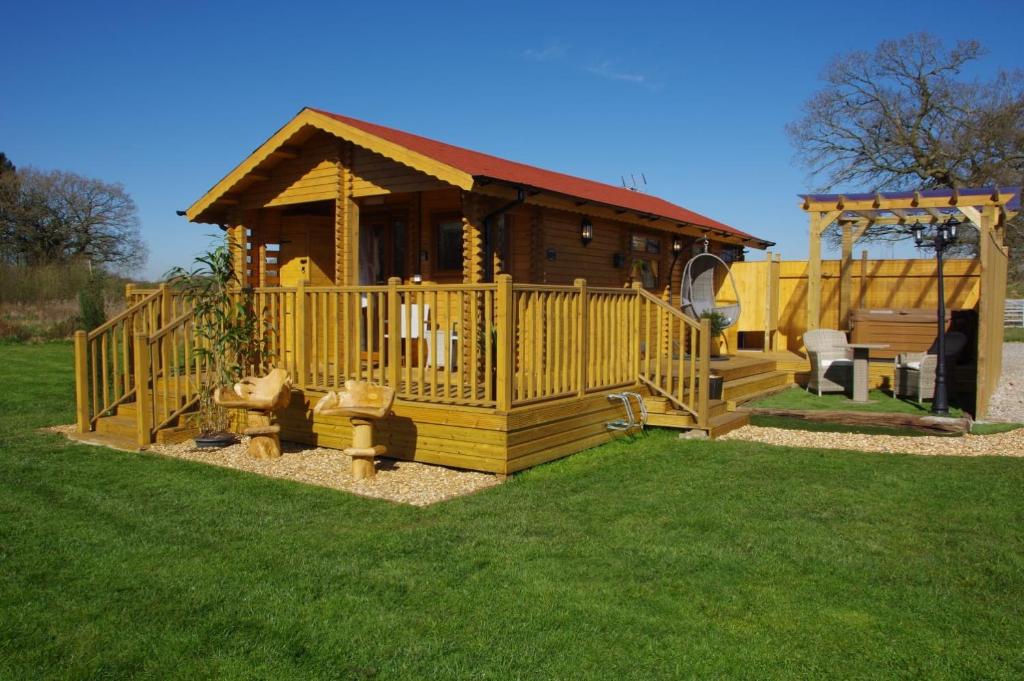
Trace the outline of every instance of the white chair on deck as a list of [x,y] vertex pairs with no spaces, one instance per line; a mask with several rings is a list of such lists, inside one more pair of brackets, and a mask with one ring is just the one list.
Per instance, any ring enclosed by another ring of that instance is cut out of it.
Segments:
[[831,329],[818,329],[805,332],[804,342],[811,365],[810,377],[807,386],[808,391],[815,390],[820,397],[823,392],[845,392],[852,389],[853,381],[853,349],[849,347],[845,332]]
[[[448,330],[441,327],[431,330],[430,306],[426,304],[422,305],[410,305],[402,304],[400,311],[400,336],[403,340],[414,339],[414,348],[421,338],[426,346],[425,365],[454,370],[455,366],[457,335],[454,329]],[[419,319],[421,308],[423,313],[423,320]]]

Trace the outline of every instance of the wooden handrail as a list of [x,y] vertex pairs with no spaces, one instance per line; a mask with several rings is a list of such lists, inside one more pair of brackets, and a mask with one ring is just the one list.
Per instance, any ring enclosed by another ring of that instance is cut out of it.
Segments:
[[664,310],[676,316],[695,330],[699,330],[702,328],[700,323],[692,319],[680,310],[672,306],[653,294],[644,289],[640,288],[635,290],[637,290],[641,298],[649,301]]
[[88,332],[87,340],[91,340],[112,328],[120,322],[135,314],[144,307],[153,302],[161,296],[161,292],[158,288],[153,293],[149,294],[144,298],[126,309],[113,318],[109,320],[92,330]]
[[160,340],[160,339],[192,319],[193,315],[192,310],[182,314],[155,332],[149,335],[149,342],[151,346]]

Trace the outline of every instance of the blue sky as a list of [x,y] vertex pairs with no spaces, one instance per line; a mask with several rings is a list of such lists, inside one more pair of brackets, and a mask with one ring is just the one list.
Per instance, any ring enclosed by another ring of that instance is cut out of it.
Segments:
[[818,76],[831,56],[925,29],[948,41],[972,37],[982,40],[990,53],[975,69],[984,78],[1000,67],[1024,67],[1024,50],[1018,41],[1024,2],[985,0],[975,2],[739,3],[548,2],[544,3],[230,3],[9,3],[0,27],[0,148],[18,165],[65,169],[124,184],[137,202],[151,256],[144,274],[155,278],[173,264],[185,264],[204,244],[209,228],[175,216],[305,105],[320,107],[544,167],[617,184],[621,175],[646,175],[648,191],[774,241],[786,258],[806,258],[806,221],[795,196],[809,187],[785,136],[784,125],[799,116],[801,104],[820,86]]

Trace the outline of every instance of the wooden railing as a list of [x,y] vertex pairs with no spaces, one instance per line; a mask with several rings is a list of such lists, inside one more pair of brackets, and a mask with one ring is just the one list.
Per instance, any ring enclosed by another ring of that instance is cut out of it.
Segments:
[[80,432],[90,431],[100,417],[112,413],[118,405],[134,399],[136,389],[133,338],[138,333],[148,334],[160,328],[169,317],[171,306],[171,292],[164,286],[144,294],[137,295],[124,311],[92,331],[77,331],[74,338],[76,391],[76,420]]
[[710,322],[706,319],[696,322],[674,307],[641,289],[636,289],[638,294],[639,322],[636,337],[640,344],[637,354],[637,373],[639,380],[655,392],[670,400],[676,406],[692,414],[700,426],[707,426],[708,413],[710,366]]
[[145,378],[138,382],[137,405],[137,439],[140,446],[148,444],[159,430],[175,423],[180,416],[188,412],[199,400],[201,387],[210,368],[203,355],[193,351],[202,343],[194,334],[194,320],[192,312],[185,312],[152,335],[142,333],[135,335],[135,374]]
[[[582,278],[570,286],[514,284],[508,275],[500,275],[494,284],[408,285],[392,278],[386,286],[260,287],[242,294],[267,330],[264,345],[268,365],[287,368],[297,388],[321,391],[341,388],[347,380],[364,380],[393,386],[402,400],[489,408],[504,412],[534,404],[643,383],[705,424],[707,419],[710,336],[707,320],[699,324],[640,288],[590,288]],[[76,336],[76,374],[78,378],[79,428],[88,431],[100,417],[132,398],[137,402],[139,446],[196,404],[206,368],[196,357],[197,340],[191,311],[176,294],[165,286],[151,291],[130,290],[131,307],[96,331]]]

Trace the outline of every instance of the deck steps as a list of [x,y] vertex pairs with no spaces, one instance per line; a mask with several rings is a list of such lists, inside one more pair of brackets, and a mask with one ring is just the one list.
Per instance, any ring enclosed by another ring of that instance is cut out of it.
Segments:
[[791,374],[786,371],[777,370],[765,373],[752,375],[725,382],[723,388],[723,398],[727,401],[729,411],[735,410],[737,405],[763,395],[789,387],[792,383]]
[[712,440],[743,426],[748,425],[750,418],[749,413],[743,412],[730,412],[711,418],[709,422],[708,435]]
[[[137,402],[127,402],[117,406],[114,414],[97,418],[95,432],[87,434],[104,440],[98,444],[109,444],[121,449],[137,450]],[[175,444],[195,437],[199,429],[189,423],[196,411],[188,411],[178,417],[165,427],[157,430],[154,441],[159,444]],[[85,436],[77,438],[83,441],[91,441]],[[168,395],[168,403],[173,404],[174,400]],[[157,399],[162,400],[163,396],[157,393]]]

